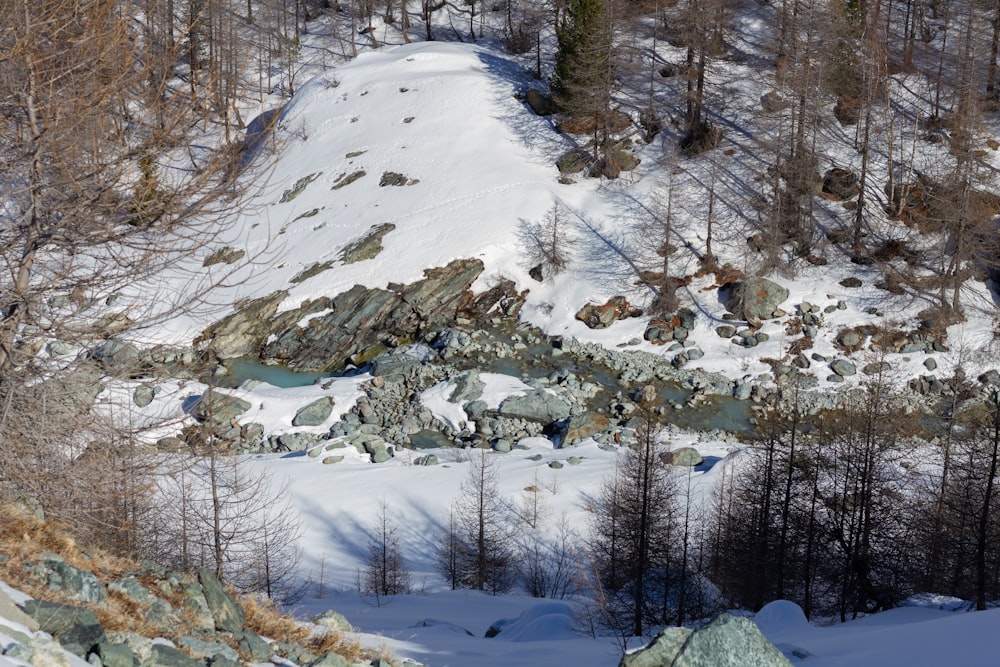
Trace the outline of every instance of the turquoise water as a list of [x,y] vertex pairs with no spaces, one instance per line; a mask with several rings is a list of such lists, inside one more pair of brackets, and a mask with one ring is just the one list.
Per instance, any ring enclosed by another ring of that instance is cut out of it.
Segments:
[[296,372],[282,366],[264,365],[254,358],[245,357],[225,361],[225,365],[230,374],[224,378],[226,384],[237,386],[246,380],[251,379],[267,383],[280,388],[289,388],[305,386],[315,384],[317,380],[332,377],[333,373],[304,373]]

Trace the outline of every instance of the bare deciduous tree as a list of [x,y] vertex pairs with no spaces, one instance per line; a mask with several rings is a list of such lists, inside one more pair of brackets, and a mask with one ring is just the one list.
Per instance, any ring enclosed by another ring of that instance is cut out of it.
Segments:
[[368,538],[368,557],[361,585],[361,594],[374,596],[377,604],[381,605],[381,599],[386,596],[410,593],[410,573],[403,559],[396,528],[387,505],[383,501],[374,523],[374,533]]

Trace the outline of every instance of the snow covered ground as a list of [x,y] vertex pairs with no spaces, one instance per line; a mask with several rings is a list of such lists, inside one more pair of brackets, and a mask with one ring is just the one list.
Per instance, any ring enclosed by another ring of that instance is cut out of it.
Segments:
[[[376,287],[419,279],[424,269],[469,256],[487,265],[477,290],[504,276],[531,290],[522,316],[548,333],[663,354],[665,349],[641,342],[645,320],[626,320],[601,331],[588,329],[573,316],[586,301],[602,303],[616,293],[643,302],[627,260],[616,250],[632,248],[634,225],[674,165],[669,133],[639,150],[640,167],[617,183],[582,178],[572,185],[560,185],[554,159],[572,144],[517,99],[531,83],[530,74],[517,61],[490,45],[433,42],[391,47],[368,53],[303,85],[281,112],[275,135],[276,163],[266,166],[236,230],[184,270],[196,269],[224,244],[245,250],[251,262],[211,299],[223,305],[288,289],[283,308],[292,309],[307,299],[334,295],[357,284]],[[332,466],[306,454],[252,457],[247,465],[272,472],[276,486],[285,483],[304,524],[302,574],[313,582],[298,611],[305,618],[330,607],[344,613],[370,643],[435,667],[564,664],[594,667],[617,664],[619,649],[612,640],[585,638],[569,629],[563,602],[447,590],[433,565],[434,539],[445,524],[468,465],[461,450],[437,450],[442,465],[417,467],[413,460],[430,452],[400,451],[390,462],[373,466],[358,454]],[[838,626],[810,627],[788,605],[773,605],[758,618],[765,635],[803,665],[935,666],[995,663],[997,611],[969,615],[926,607],[906,607]],[[544,439],[529,439],[521,450],[499,455],[502,495],[514,504],[531,484],[542,490],[550,527],[563,516],[579,532],[587,530],[587,501],[612,468],[614,455],[589,442],[561,451]],[[896,297],[874,287],[876,270],[842,262],[823,267],[804,267],[794,279],[774,276],[791,291],[785,310],[805,301],[825,307],[845,300],[846,309],[827,312],[813,352],[834,355],[833,337],[840,328],[866,323],[905,327],[928,302],[924,297]],[[763,325],[771,340],[748,350],[714,334],[725,310],[708,278],[696,278],[682,292],[682,302],[699,313],[693,338],[706,355],[694,365],[738,379],[767,372],[766,358],[782,358],[789,345],[785,317]],[[235,392],[254,405],[242,420],[264,424],[269,434],[289,431],[295,410],[324,395],[337,403],[327,424],[295,430],[323,433],[358,397],[361,377],[285,390],[265,384]],[[415,592],[374,603],[357,596],[357,580],[381,502],[399,528]],[[574,259],[566,273],[545,284],[530,279],[516,235],[521,223],[539,221],[555,202],[563,203],[573,223]],[[960,362],[970,376],[997,363],[996,325],[988,310],[970,309],[970,320],[949,330],[951,353],[935,354],[940,376],[948,376]],[[678,435],[672,445],[695,444],[707,462],[691,473],[693,503],[709,507],[714,480],[736,445]],[[184,401],[204,387],[167,383],[149,408],[130,407],[137,422],[184,418]],[[734,62],[715,72],[733,101],[732,112],[755,113],[760,81]],[[153,333],[151,341],[188,342],[229,307],[192,313]],[[377,257],[347,265],[340,253],[375,226],[393,224]],[[704,242],[702,201],[686,201],[679,223],[690,243]],[[733,141],[719,149],[736,151],[722,170],[752,181],[755,157]],[[450,422],[464,418],[439,387],[425,394],[424,403]],[[922,353],[892,358],[900,380],[926,372]],[[733,198],[718,222],[742,240],[740,211],[750,203]],[[675,173],[677,185],[706,180],[708,165],[694,160]],[[749,267],[745,245],[716,246],[716,252],[740,269]],[[842,147],[830,149],[829,162],[850,165],[858,158]],[[482,638],[490,624],[517,618],[495,639]],[[849,275],[863,279],[862,288],[843,289],[838,282]],[[386,173],[400,174],[402,185],[379,185]],[[697,193],[679,194],[680,200],[698,200]],[[992,306],[984,286],[977,295]]]

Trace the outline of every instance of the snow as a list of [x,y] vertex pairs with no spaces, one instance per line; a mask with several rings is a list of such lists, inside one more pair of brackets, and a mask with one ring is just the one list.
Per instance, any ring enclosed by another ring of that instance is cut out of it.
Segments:
[[[258,177],[236,227],[217,243],[247,250],[247,265],[210,267],[209,274],[233,271],[211,300],[225,307],[196,310],[145,333],[145,342],[186,343],[240,301],[288,289],[281,310],[295,309],[306,300],[332,296],[357,284],[375,287],[418,280],[426,269],[460,258],[480,258],[486,266],[475,290],[505,276],[529,291],[522,318],[548,333],[666,355],[665,349],[641,341],[647,319],[631,319],[594,331],[574,318],[580,306],[622,293],[641,305],[645,298],[619,251],[635,249],[630,229],[674,165],[669,134],[640,150],[641,167],[614,184],[586,178],[573,185],[559,185],[553,158],[571,145],[547,119],[535,116],[515,97],[529,85],[530,73],[491,44],[429,42],[380,48],[307,81],[280,111],[273,164],[257,163]],[[344,613],[367,643],[436,667],[565,664],[592,667],[616,665],[621,653],[615,642],[572,633],[568,603],[446,589],[434,566],[434,543],[465,477],[468,453],[454,449],[399,451],[391,461],[377,466],[347,447],[345,461],[331,466],[303,453],[247,457],[246,466],[271,472],[276,489],[284,485],[303,522],[301,574],[314,584],[296,611],[305,618],[330,607]],[[810,626],[793,603],[778,601],[762,609],[756,620],[771,641],[806,665],[937,666],[996,662],[998,610],[976,614],[913,606],[831,627]],[[615,456],[590,440],[562,451],[543,438],[527,438],[511,453],[499,455],[501,496],[514,504],[528,485],[542,490],[548,531],[563,517],[579,533],[588,527],[588,503],[612,468]],[[920,296],[895,297],[875,287],[876,270],[840,261],[829,266],[803,266],[795,277],[771,276],[791,290],[785,310],[805,301],[827,308],[843,300],[847,308],[823,314],[823,333],[810,352],[839,357],[832,338],[840,328],[864,324],[906,328],[929,302]],[[768,372],[764,358],[782,358],[791,343],[787,316],[763,324],[771,340],[748,350],[714,334],[725,311],[711,277],[694,278],[681,292],[682,302],[699,313],[692,338],[706,355],[691,366],[737,378]],[[321,433],[353,405],[372,376],[364,374],[291,389],[254,382],[226,391],[252,404],[239,421],[262,423],[268,433],[289,432],[295,411],[320,397],[332,397],[335,410],[325,425],[293,430]],[[384,502],[397,526],[416,592],[372,602],[355,591],[379,505]],[[547,283],[530,279],[515,232],[523,221],[539,221],[556,201],[567,207],[576,244],[570,270]],[[113,382],[102,398],[107,410],[149,431],[149,438],[176,433],[193,399],[208,388],[199,382],[163,381],[152,405],[139,409],[129,400],[139,382]],[[951,353],[933,355],[945,377],[961,363],[971,377],[996,362],[998,352],[993,319],[972,306],[968,322],[949,329]],[[759,158],[727,138],[735,153],[719,174],[720,225],[738,231],[749,210],[740,188],[758,178]],[[738,446],[681,433],[671,446],[695,445],[707,462],[690,472],[690,503],[709,508],[718,476],[739,458]],[[712,64],[712,76],[731,102],[737,125],[758,112],[761,76],[744,64]],[[679,227],[692,242],[704,242],[704,202],[684,187],[709,181],[711,164],[690,160],[670,178],[679,192]],[[470,420],[461,406],[448,401],[455,383],[445,381],[423,392],[419,401],[440,419],[456,427]],[[384,250],[374,259],[344,265],[339,254],[376,225],[396,225],[382,240]],[[219,247],[210,247],[152,290],[156,293],[199,289],[211,275],[189,286],[187,276],[204,275],[203,258]],[[490,408],[530,387],[514,377],[483,372],[484,400]],[[900,381],[926,372],[922,353],[892,358]],[[847,139],[823,158],[831,164],[854,166],[859,158]],[[724,260],[747,269],[746,247],[715,247]],[[764,12],[745,18],[742,33],[756,36],[771,19]],[[331,268],[299,283],[291,280],[313,265],[329,263]],[[407,186],[379,186],[384,172],[404,174]],[[313,178],[293,200],[282,202],[283,195],[308,176]],[[432,452],[442,464],[416,467],[413,460]],[[844,289],[838,283],[849,275],[862,278],[862,288]],[[547,464],[571,456],[583,460],[555,471]],[[842,219],[846,212],[820,201],[830,220]],[[924,96],[920,83],[903,77],[896,83]],[[333,189],[347,176],[363,170],[366,174],[349,185]],[[504,626],[498,638],[482,637],[494,623]],[[993,306],[985,287],[977,284],[978,299]],[[823,366],[813,370],[828,389]],[[827,132],[843,132],[832,122]]]
[[808,625],[796,604],[778,600],[766,606],[757,615],[756,622],[766,637],[792,658],[795,665],[799,662],[816,667],[841,667],[845,665],[864,667],[903,665],[910,667],[932,667],[961,664],[995,664],[1000,644],[996,637],[995,628],[1000,619],[1000,609],[978,612],[958,612],[922,607],[902,607],[838,625],[818,627]]

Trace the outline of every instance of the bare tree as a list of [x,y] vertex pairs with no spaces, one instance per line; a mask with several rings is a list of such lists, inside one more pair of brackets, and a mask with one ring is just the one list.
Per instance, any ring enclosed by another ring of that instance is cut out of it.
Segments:
[[181,570],[212,569],[220,578],[241,591],[259,593],[284,603],[292,603],[302,598],[308,585],[296,575],[301,552],[296,544],[302,531],[298,516],[286,494],[287,486],[275,488],[269,471],[254,471],[237,457],[223,457],[211,450],[207,455],[191,458],[160,479],[158,501],[170,510],[163,515],[158,552],[153,554],[157,559]]
[[383,500],[375,520],[375,532],[368,538],[368,557],[361,587],[361,594],[374,596],[376,604],[380,605],[382,597],[410,593],[410,573],[403,559],[396,527],[386,504]]
[[524,247],[527,262],[538,279],[548,279],[557,275],[567,268],[572,258],[572,251],[575,241],[571,234],[570,224],[564,205],[557,201],[548,210],[540,222],[521,221],[517,231],[518,238]]
[[623,636],[641,636],[648,624],[666,623],[665,614],[672,611],[670,601],[675,592],[671,585],[671,543],[675,537],[676,506],[674,483],[669,473],[669,466],[661,455],[665,451],[660,440],[661,425],[654,407],[649,401],[641,401],[637,429],[631,441],[621,454],[612,477],[606,481],[593,505],[593,518],[588,548],[599,582],[590,584],[591,589],[603,591],[605,624]]
[[[48,480],[8,473],[16,463],[8,462],[3,473],[5,489],[35,494],[52,518],[109,520],[121,498],[105,496],[106,510],[80,515],[78,501],[88,492],[75,464],[88,448],[90,461],[108,457],[109,448],[91,445],[100,439],[112,446],[139,447],[134,424],[103,419],[91,409],[104,377],[137,374],[139,357],[121,340],[145,327],[153,327],[197,301],[220,276],[183,274],[182,265],[225,232],[241,207],[237,197],[236,150],[210,128],[216,114],[209,86],[186,87],[173,73],[186,54],[173,33],[173,13],[158,14],[149,25],[133,20],[134,5],[117,0],[11,0],[0,5],[0,186],[5,203],[0,210],[0,422],[0,434],[11,457],[35,451],[50,463]],[[170,268],[192,279],[186,296],[169,292],[147,279]],[[138,448],[124,459],[141,466]],[[200,21],[199,3],[191,2],[195,23]],[[76,353],[38,354],[46,348]],[[122,528],[138,518],[125,513]],[[61,488],[58,493],[46,493],[47,485]]]
[[513,534],[508,522],[509,508],[499,492],[497,463],[490,450],[480,449],[470,457],[468,470],[449,520],[449,525],[439,539],[438,554],[439,570],[448,577],[453,588],[460,586],[489,591],[494,594],[506,592],[513,584],[515,576],[513,565]]

